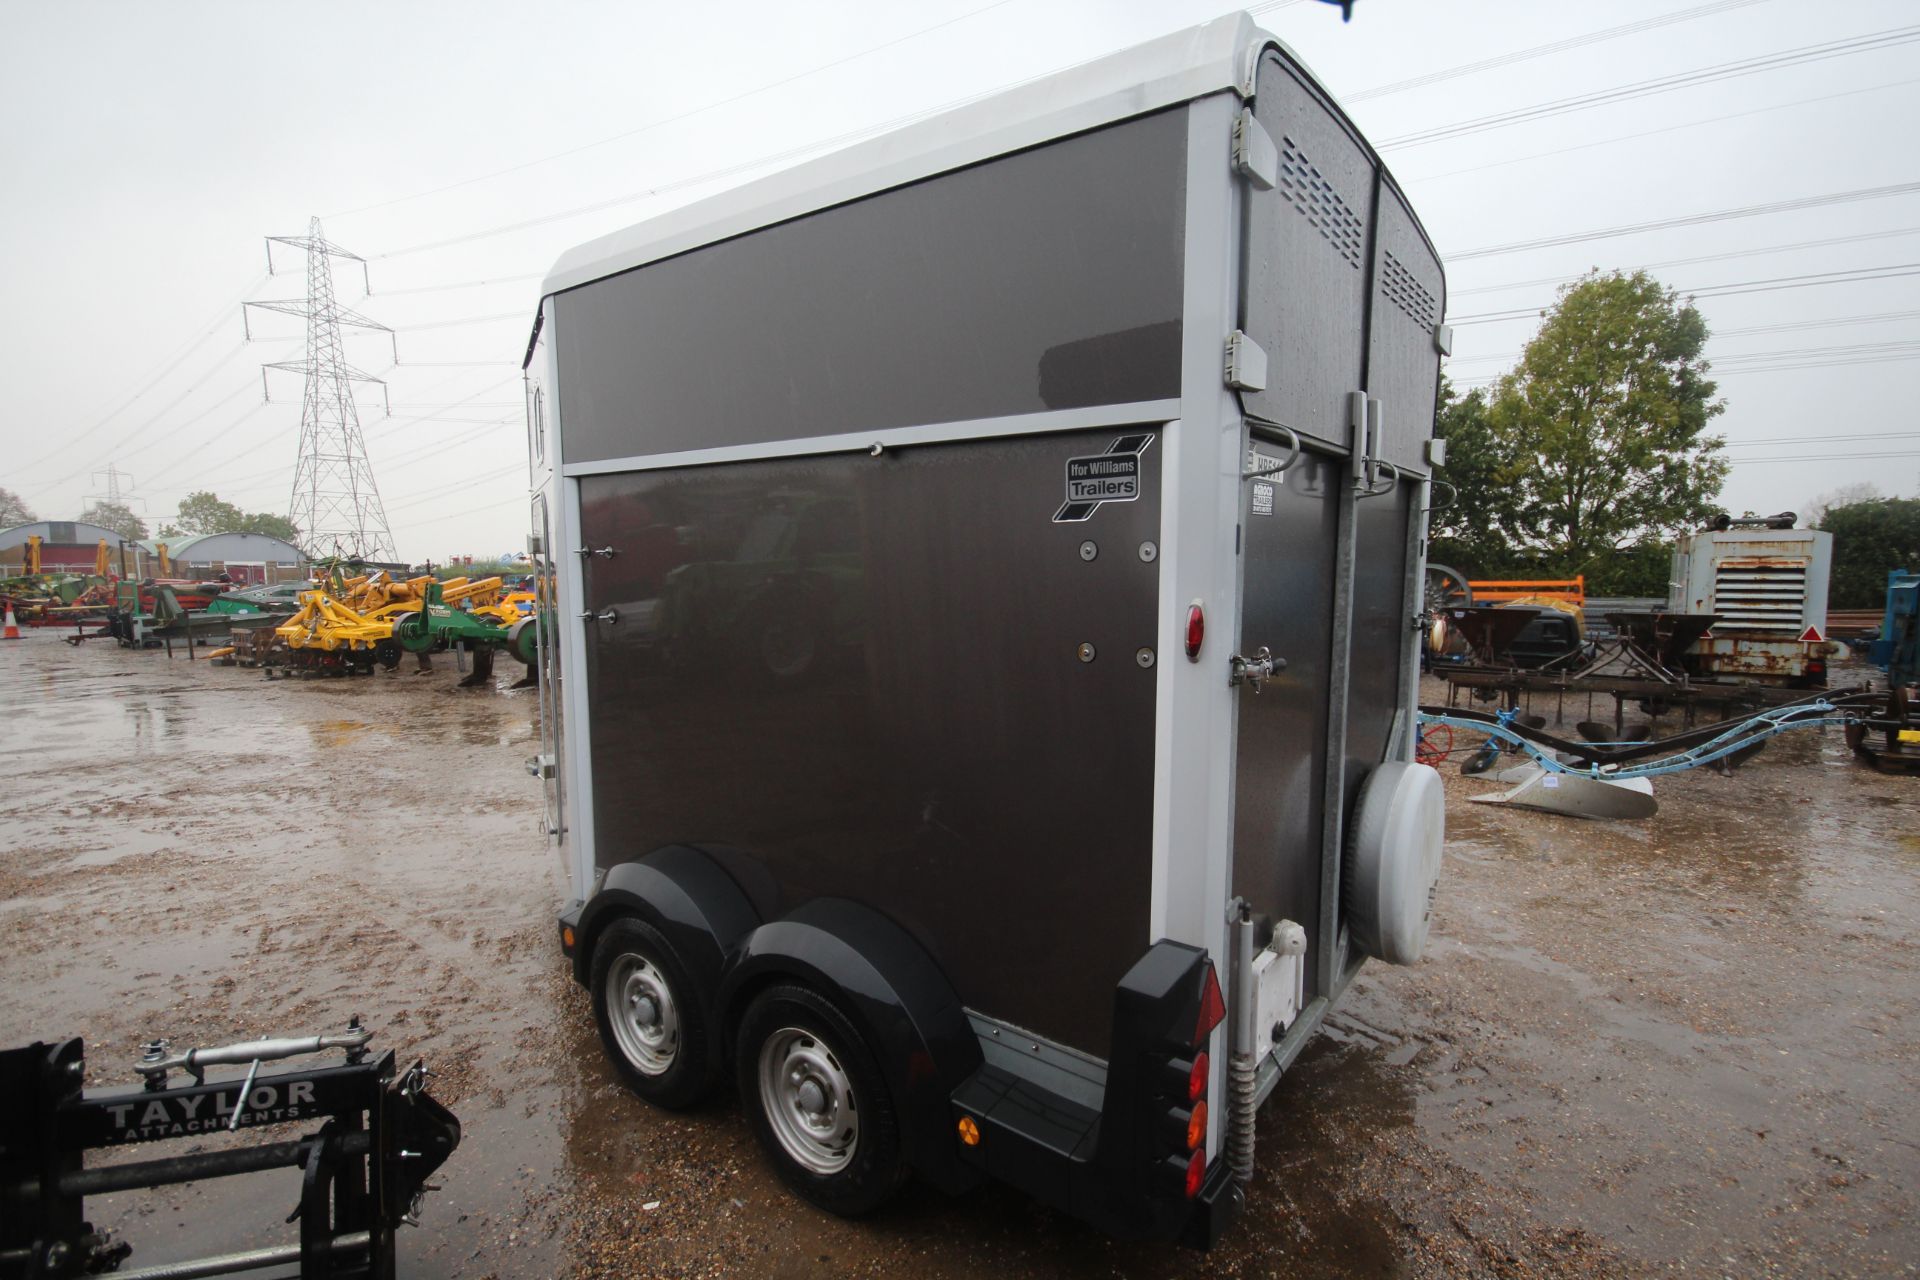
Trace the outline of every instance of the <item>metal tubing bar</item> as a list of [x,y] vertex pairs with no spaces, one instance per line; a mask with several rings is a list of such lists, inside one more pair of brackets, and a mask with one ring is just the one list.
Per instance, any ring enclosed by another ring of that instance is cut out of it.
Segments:
[[[92,1196],[249,1173],[282,1167],[297,1167],[303,1163],[309,1149],[320,1141],[317,1137],[291,1142],[275,1143],[229,1151],[210,1152],[83,1170],[62,1176],[58,1191],[64,1196]],[[336,1140],[342,1155],[350,1157],[366,1155],[372,1148],[366,1133],[352,1133]],[[19,1190],[24,1199],[34,1196],[35,1184],[24,1184]]]
[[[195,1280],[199,1277],[223,1275],[275,1266],[300,1263],[302,1250],[299,1244],[267,1247],[198,1259],[114,1272],[115,1280]],[[335,1258],[357,1256],[371,1249],[371,1234],[365,1230],[332,1237],[328,1253]]]
[[[1847,725],[1860,722],[1852,715],[1824,715],[1802,720],[1770,715],[1755,716],[1738,730],[1728,732],[1742,735],[1729,741],[1727,734],[1701,745],[1662,757],[1646,764],[1572,766],[1562,762],[1512,727],[1451,715],[1439,716],[1422,713],[1422,722],[1477,730],[1516,746],[1548,772],[1606,780],[1662,776],[1705,765],[1792,729]],[[1793,708],[1794,714],[1813,708]],[[1829,706],[1819,710],[1835,710]]]

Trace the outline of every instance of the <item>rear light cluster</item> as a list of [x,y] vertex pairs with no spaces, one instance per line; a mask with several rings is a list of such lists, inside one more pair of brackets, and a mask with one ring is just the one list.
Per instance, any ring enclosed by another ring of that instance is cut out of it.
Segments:
[[1178,1183],[1187,1199],[1197,1198],[1205,1178],[1210,1058],[1203,1045],[1225,1016],[1225,1004],[1215,970],[1207,966],[1198,1016],[1189,1047],[1190,1056],[1169,1057],[1163,1078],[1163,1094],[1171,1100],[1161,1125],[1160,1141],[1174,1152],[1162,1161],[1170,1182]]

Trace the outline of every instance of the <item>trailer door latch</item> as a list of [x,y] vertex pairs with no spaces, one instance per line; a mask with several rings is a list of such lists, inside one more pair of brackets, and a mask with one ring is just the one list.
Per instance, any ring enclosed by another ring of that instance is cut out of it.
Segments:
[[1230,686],[1249,685],[1256,694],[1261,693],[1262,682],[1276,675],[1286,667],[1286,659],[1274,657],[1266,646],[1261,646],[1251,657],[1235,654],[1230,659]]
[[610,559],[617,555],[617,548],[610,545],[598,548],[584,545],[576,549],[576,553],[584,558],[602,557]]
[[619,616],[616,609],[610,607],[598,613],[591,610],[582,611],[577,616],[581,621],[606,623],[610,625],[617,623]]

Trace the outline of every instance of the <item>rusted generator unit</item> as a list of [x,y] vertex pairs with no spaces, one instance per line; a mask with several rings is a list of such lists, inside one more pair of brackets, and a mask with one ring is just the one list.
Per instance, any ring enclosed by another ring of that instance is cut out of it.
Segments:
[[1826,637],[1828,588],[1832,556],[1832,534],[1819,530],[1795,528],[1793,512],[1773,516],[1726,519],[1681,538],[1676,545],[1668,606],[1671,612],[1714,615],[1712,628],[1685,652],[1683,660],[1689,673],[1706,678],[1803,687],[1823,687],[1827,680],[1827,660],[1837,649]]
[[558,930],[615,1068],[636,1094],[665,1107],[693,1105],[730,1079],[768,1157],[794,1191],[840,1214],[875,1209],[909,1173],[951,1191],[999,1179],[1119,1237],[1211,1242],[1231,1219],[1253,1167],[1254,1112],[1368,957],[1409,963],[1422,953],[1443,838],[1439,777],[1414,761],[1416,652],[1446,286],[1436,252],[1375,152],[1287,48],[1237,15],[1032,83],[578,246],[551,270],[527,358],[538,580],[559,586],[539,643],[548,824],[566,851],[574,889]]

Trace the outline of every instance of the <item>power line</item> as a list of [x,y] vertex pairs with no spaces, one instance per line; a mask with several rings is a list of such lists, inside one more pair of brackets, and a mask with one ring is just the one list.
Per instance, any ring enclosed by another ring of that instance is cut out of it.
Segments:
[[1825,436],[1791,437],[1774,437],[1748,441],[1728,441],[1724,447],[1733,448],[1763,447],[1864,441],[1920,438],[1920,432],[1908,431],[1865,433]]
[[1443,255],[1449,263],[1496,255],[1583,243],[1687,226],[1701,225],[1773,214],[1895,197],[1920,192],[1920,181],[1800,197],[1702,213],[1685,215],[1489,246]]
[[1437,181],[1581,151],[1742,118],[1912,85],[1920,82],[1919,77],[1776,103],[1738,112],[1706,117],[1622,135],[1552,148],[1548,150],[1430,174],[1400,176],[1408,184]]
[[[1723,370],[1714,369],[1716,377],[1733,377],[1752,373],[1779,372],[1908,362],[1920,358],[1920,353],[1912,353],[1823,360],[1796,361],[1773,364],[1756,364]],[[1483,388],[1500,381],[1505,374],[1485,374],[1452,381],[1455,387]]]
[[[1890,230],[1794,242],[1757,248],[1659,261],[1618,268],[1622,270],[1653,270],[1671,267],[1737,259],[1806,249],[1872,241],[1920,234],[1920,225]],[[1538,278],[1448,291],[1449,300],[1475,294],[1512,291],[1545,285],[1556,285],[1579,280],[1582,274]]]
[[[521,309],[514,311],[395,326],[395,332],[415,332],[452,327],[456,327],[514,319],[531,324],[532,309]],[[384,257],[393,255],[379,255]]]
[[1920,39],[1920,26],[1907,26],[1816,45],[1802,46],[1757,57],[1742,59],[1496,113],[1378,141],[1376,149],[1383,152],[1433,143],[1621,102],[1778,69],[1905,45]]
[[594,141],[475,177],[461,180],[407,196],[398,197],[329,215],[332,219],[343,218],[420,199],[521,172],[631,138],[756,96],[926,35],[1003,6],[1012,0],[994,0],[988,4],[888,41],[791,75],[783,79]]
[[[1862,353],[1920,347],[1920,340],[1905,340],[1885,343],[1853,344],[1824,347],[1813,347],[1718,355],[1709,353],[1709,358],[1716,370],[1730,362],[1744,362],[1757,359],[1815,354]],[[1460,363],[1516,360],[1523,352],[1507,352],[1501,354],[1470,357]],[[1762,326],[1748,332],[1765,332],[1771,327]],[[1788,329],[1796,326],[1780,326]]]
[[1873,452],[1824,455],[1817,454],[1751,459],[1728,459],[1734,466],[1743,466],[1787,462],[1829,462],[1886,459],[1902,459],[1920,457],[1920,452]]
[[1913,319],[1920,319],[1920,310],[1909,310],[1860,314],[1714,331],[1712,337],[1717,338],[1821,328],[1835,327]]
[[265,272],[252,277],[233,301],[223,304],[197,338],[191,340],[164,361],[159,368],[142,386],[89,426],[75,435],[62,435],[61,443],[52,450],[36,458],[16,465],[19,471],[27,471],[67,452],[103,427],[169,375],[214,335],[244,297],[265,280]]
[[1410,90],[1552,54],[1632,35],[1670,25],[1752,6],[1766,0],[1720,0],[1692,8],[1599,30],[1373,87],[1340,97],[1343,102],[1352,103]]
[[[1851,284],[1920,274],[1920,263],[1909,263],[1746,282],[1732,282],[1723,285],[1675,289],[1677,293],[1693,299],[1704,299],[1836,284]],[[1456,327],[1539,317],[1549,304],[1535,306],[1496,312],[1478,313],[1452,318],[1448,322]]]

